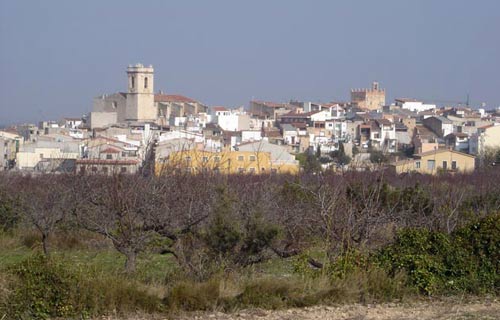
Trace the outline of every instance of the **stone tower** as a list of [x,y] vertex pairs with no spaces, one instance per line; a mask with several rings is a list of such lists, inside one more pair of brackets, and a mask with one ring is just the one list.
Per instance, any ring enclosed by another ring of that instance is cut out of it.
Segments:
[[153,66],[145,67],[141,64],[136,64],[135,66],[129,65],[127,69],[128,81],[128,89],[126,103],[126,121],[138,121],[143,122],[152,121],[156,121],[157,117],[157,112],[154,101],[154,71]]
[[363,109],[372,110],[380,110],[385,104],[385,90],[381,89],[378,82],[372,82],[372,89],[351,89],[351,103]]

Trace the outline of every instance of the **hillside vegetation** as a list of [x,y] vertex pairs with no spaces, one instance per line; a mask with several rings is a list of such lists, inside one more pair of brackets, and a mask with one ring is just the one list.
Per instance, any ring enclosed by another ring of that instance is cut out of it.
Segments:
[[472,174],[431,176],[415,175],[397,176],[382,172],[305,174],[298,176],[276,175],[168,175],[160,178],[125,175],[111,176],[52,175],[26,176],[7,174],[0,175],[0,317],[21,319],[67,317],[87,317],[141,313],[161,314],[200,310],[229,312],[250,307],[274,309],[343,303],[368,303],[404,301],[421,297],[457,295],[495,296],[499,293],[500,227],[500,170],[491,169]]

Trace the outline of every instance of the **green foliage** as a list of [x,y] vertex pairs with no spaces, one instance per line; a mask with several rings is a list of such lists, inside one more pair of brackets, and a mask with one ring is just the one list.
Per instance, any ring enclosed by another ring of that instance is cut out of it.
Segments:
[[342,142],[339,142],[339,146],[338,150],[332,151],[330,154],[330,156],[336,163],[344,165],[349,164],[351,160],[351,158],[345,154],[345,151],[344,146]]
[[241,252],[245,254],[245,256],[255,256],[259,254],[271,244],[273,240],[277,237],[279,232],[278,228],[268,223],[259,215],[255,215],[251,219],[246,226],[246,230],[242,245]]
[[391,187],[386,183],[384,183],[381,192],[380,201],[382,206],[396,211],[397,212],[408,212],[412,214],[422,215],[422,214],[427,216],[431,214],[434,208],[429,191],[417,183],[412,186],[408,186],[401,189]]
[[293,260],[293,269],[294,273],[300,275],[301,277],[314,279],[319,277],[323,274],[322,273],[321,269],[315,268],[309,263],[311,254],[309,254],[311,253],[307,251],[305,252],[304,252],[298,256]]
[[241,238],[241,234],[234,223],[228,216],[218,212],[209,226],[205,235],[205,241],[211,252],[218,256],[226,256],[232,253],[239,242]]
[[68,267],[57,261],[49,260],[43,256],[38,255],[25,261],[16,267],[13,272],[20,280],[21,284],[15,291],[11,301],[16,317],[48,318],[49,317],[66,317],[74,315],[79,312],[71,302],[77,292],[73,292],[78,280],[76,274],[69,272]]
[[117,278],[103,277],[94,270],[82,269],[78,270],[63,260],[48,258],[42,255],[35,255],[11,268],[10,272],[18,279],[13,286],[8,297],[8,304],[5,308],[7,315],[13,318],[28,319],[43,319],[55,317],[70,317],[79,316],[84,317],[112,312],[120,312],[138,309],[148,312],[159,310],[159,299],[138,288],[132,283]]
[[214,217],[203,234],[203,238],[208,250],[208,253],[212,260],[221,264],[221,262],[243,266],[262,261],[261,253],[270,246],[272,242],[279,234],[279,229],[265,221],[260,213],[251,211],[246,219],[242,219],[233,213],[233,205],[235,201],[231,199],[224,190],[219,190],[219,197],[214,210]]
[[382,151],[374,150],[370,152],[370,161],[375,164],[387,163],[389,159],[387,157]]
[[321,164],[318,157],[316,155],[312,154],[308,151],[304,151],[306,152],[298,154],[297,153],[296,158],[299,162],[300,167],[307,173],[316,173],[321,171]]
[[474,293],[494,292],[499,289],[500,280],[498,274],[499,269],[500,215],[496,214],[458,230],[450,235],[422,229],[406,229],[399,232],[395,243],[381,250],[378,256],[382,266],[394,273],[401,270],[406,271],[409,277],[409,282],[423,293],[430,295],[445,292],[464,291]]
[[328,270],[328,274],[333,278],[343,278],[352,273],[356,271],[363,270],[367,269],[369,261],[367,256],[358,251],[354,250],[348,250],[339,256],[329,265]]
[[233,206],[234,200],[231,199],[226,189],[222,188],[217,189],[218,196],[213,213],[214,217],[208,227],[205,234],[204,239],[211,252],[217,256],[226,256],[234,251],[242,236],[239,231],[237,226],[232,216]]
[[8,196],[4,191],[0,189],[0,231],[9,231],[15,228],[19,221],[19,217],[16,212],[15,207],[14,201],[8,197]]

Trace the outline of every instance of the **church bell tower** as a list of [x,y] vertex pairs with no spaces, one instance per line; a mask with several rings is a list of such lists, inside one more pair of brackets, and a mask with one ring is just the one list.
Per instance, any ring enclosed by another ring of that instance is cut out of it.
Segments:
[[154,70],[152,66],[146,67],[141,64],[136,64],[135,66],[129,65],[127,69],[128,81],[128,87],[126,105],[126,121],[136,121],[143,122],[156,121],[157,117],[157,111],[154,102]]

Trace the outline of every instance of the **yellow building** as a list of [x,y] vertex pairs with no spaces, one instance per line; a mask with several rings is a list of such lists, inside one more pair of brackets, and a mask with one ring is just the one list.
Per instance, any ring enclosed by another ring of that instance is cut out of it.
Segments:
[[215,152],[203,150],[192,149],[192,150],[179,151],[170,153],[168,157],[160,159],[156,162],[155,169],[156,174],[160,175],[171,172],[179,171],[196,174],[199,173],[215,173],[234,174],[238,173],[243,174],[280,173],[296,173],[300,170],[298,166],[291,166],[286,163],[281,164],[271,160],[271,156],[270,152],[232,151],[227,151]]
[[440,149],[414,155],[413,159],[399,161],[389,165],[394,168],[397,173],[410,172],[416,172],[428,174],[434,174],[445,171],[456,172],[470,172],[474,170],[475,166],[475,157],[471,155],[452,150],[444,149]]

